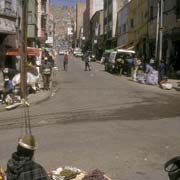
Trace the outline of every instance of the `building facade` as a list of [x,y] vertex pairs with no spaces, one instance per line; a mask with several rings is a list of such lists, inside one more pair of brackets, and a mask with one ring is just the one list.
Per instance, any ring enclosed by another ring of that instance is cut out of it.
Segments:
[[96,11],[104,9],[103,8],[104,3],[103,0],[86,0],[86,9],[84,13],[84,20],[83,27],[84,31],[83,29],[85,39],[85,43],[88,44],[87,47],[88,49],[89,47],[88,48],[89,44],[91,47],[90,42],[90,22],[91,18],[94,14]]
[[38,37],[37,39],[38,35],[38,22],[37,24],[38,20],[37,18],[38,16],[38,8],[37,10],[38,5],[38,1],[36,0],[29,0],[28,3],[28,24],[27,39],[27,43],[29,47],[37,47],[38,45]]
[[104,40],[106,41],[106,45],[105,45],[107,49],[116,47],[117,45],[117,12],[123,7],[124,1],[125,0],[104,0]]
[[104,48],[103,33],[103,24],[104,10],[98,10],[100,11],[96,11],[96,12],[92,17],[90,22],[91,26],[90,25],[91,29],[91,40],[92,50],[96,56],[97,59],[100,59],[101,56]]
[[127,45],[127,43],[128,45],[130,40],[129,37],[129,24],[128,20],[129,12],[129,3],[127,3],[118,11],[117,16],[117,47],[123,47]]
[[1,48],[0,55],[0,60],[1,58],[0,65],[2,67],[4,67],[5,59],[5,54],[7,49],[13,47],[18,47],[16,33],[18,31],[17,16],[17,9],[18,5],[20,5],[18,1],[14,0],[1,0],[0,3],[0,50]]
[[45,46],[45,41],[47,40],[48,34],[47,34],[50,15],[49,12],[49,0],[38,0],[37,3],[38,3],[37,12],[38,10],[37,15],[37,34],[38,46],[40,47]]
[[[163,16],[163,38],[162,57],[168,66],[169,77],[170,76],[175,77],[179,76],[180,70],[180,1],[178,0],[173,0],[171,1],[164,1]],[[156,37],[157,17],[157,7],[158,1],[156,0],[149,0],[150,13],[149,30],[150,48],[149,46],[150,52],[153,56],[155,54],[156,44]]]
[[77,3],[76,6],[76,32],[75,36],[76,42],[76,47],[81,47],[83,38],[83,15],[86,9],[86,3]]

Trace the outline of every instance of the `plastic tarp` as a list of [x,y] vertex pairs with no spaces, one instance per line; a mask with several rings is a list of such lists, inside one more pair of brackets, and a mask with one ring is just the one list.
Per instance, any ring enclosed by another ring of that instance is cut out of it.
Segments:
[[158,71],[153,71],[152,73],[148,74],[147,73],[146,80],[146,84],[153,85],[157,85],[158,83]]
[[[27,85],[31,86],[35,91],[36,89],[36,83],[38,82],[39,78],[40,77],[36,76],[29,72],[27,72]],[[19,84],[20,84],[20,73],[18,74],[17,74],[13,77],[12,81],[14,87],[15,86]]]

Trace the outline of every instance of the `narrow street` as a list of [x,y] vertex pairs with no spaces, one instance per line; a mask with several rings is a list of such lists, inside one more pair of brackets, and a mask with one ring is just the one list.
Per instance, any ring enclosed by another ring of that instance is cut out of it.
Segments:
[[[84,71],[84,62],[80,59],[72,57],[69,60],[68,71],[63,71],[62,56],[57,56],[57,62],[58,70],[55,74],[53,82],[51,97],[30,107],[31,122],[33,127],[33,132],[38,140],[38,149],[35,156],[36,160],[45,166],[48,171],[58,167],[67,165],[74,166],[87,171],[92,170],[97,168],[103,171],[114,180],[155,180],[168,180],[168,176],[163,169],[163,164],[173,156],[179,155],[180,141],[179,131],[180,127],[179,123],[180,115],[180,94],[174,90],[168,91],[162,90],[154,86],[142,85],[131,81],[130,78],[113,75],[104,71],[104,65],[92,62],[92,71]],[[1,112],[0,123],[0,142],[1,146],[0,151],[0,165],[6,167],[7,160],[9,159],[11,154],[16,148],[17,140],[22,131],[23,109],[19,108],[14,110]]]

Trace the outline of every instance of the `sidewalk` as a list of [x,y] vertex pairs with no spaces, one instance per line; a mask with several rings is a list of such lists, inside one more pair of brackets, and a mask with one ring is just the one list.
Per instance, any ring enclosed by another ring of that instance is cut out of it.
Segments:
[[[53,71],[52,81],[50,83],[50,90],[46,91],[48,90],[43,90],[41,89],[34,94],[29,94],[27,98],[28,99],[28,103],[30,104],[31,107],[31,105],[40,103],[48,99],[51,95],[53,90],[52,83],[54,77],[54,73]],[[7,111],[6,108],[6,104],[0,104],[0,112]],[[42,79],[40,76],[40,85],[42,88],[43,84]]]
[[[180,79],[168,79],[169,82],[172,83],[173,87],[172,90],[179,91],[180,91]],[[105,66],[103,65],[105,64],[101,64],[100,61],[96,61],[97,64]],[[130,77],[126,77],[128,76],[123,75],[125,78],[130,79]],[[154,85],[154,87],[156,87],[160,89],[158,85]],[[151,85],[150,84],[150,86],[151,86]]]

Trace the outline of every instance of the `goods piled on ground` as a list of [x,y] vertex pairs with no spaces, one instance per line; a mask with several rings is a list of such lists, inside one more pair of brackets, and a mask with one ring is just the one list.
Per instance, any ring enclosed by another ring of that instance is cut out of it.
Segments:
[[53,180],[70,180],[76,178],[76,176],[80,174],[81,172],[81,170],[74,167],[71,167],[68,166],[64,167],[63,168],[61,167],[57,169],[54,171],[52,171],[52,175],[51,176]]
[[61,168],[61,167],[59,168],[54,171],[52,171],[51,175],[50,175],[53,180],[111,180],[111,179],[107,177],[104,173],[97,169],[93,170],[93,171],[88,173],[84,172],[77,168],[71,167],[67,167]]
[[94,170],[86,175],[85,176],[82,180],[111,180],[109,178],[104,175],[104,173],[97,169]]

